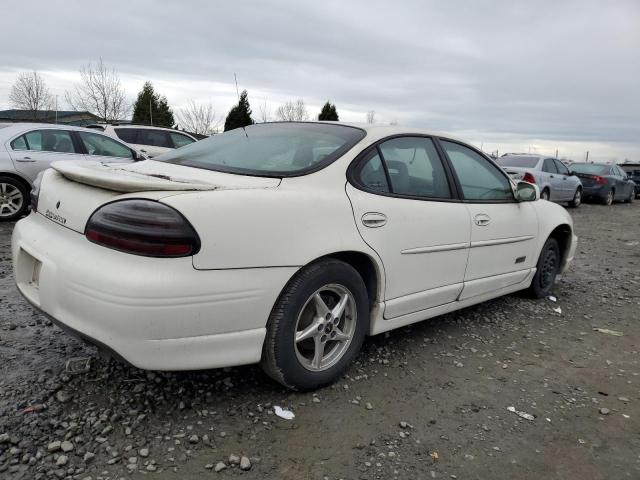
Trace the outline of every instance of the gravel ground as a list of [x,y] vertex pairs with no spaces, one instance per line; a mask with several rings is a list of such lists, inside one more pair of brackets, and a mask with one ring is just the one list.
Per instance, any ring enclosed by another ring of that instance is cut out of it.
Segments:
[[[557,300],[534,301],[512,295],[367,340],[358,361],[338,384],[312,394],[290,393],[267,379],[256,366],[201,372],[174,373],[146,372],[97,358],[94,351],[69,337],[31,309],[14,288],[10,260],[11,223],[0,225],[0,479],[90,478],[95,479],[145,478],[166,479],[204,478],[345,479],[441,478],[474,479],[585,479],[640,478],[640,411],[639,366],[640,202],[630,205],[585,205],[572,212],[580,240],[575,263],[554,289]],[[76,376],[63,373],[66,359],[80,356],[92,356],[91,371]],[[296,419],[285,420],[273,414],[276,405],[293,411]],[[595,331],[595,327],[621,332],[621,336]]]

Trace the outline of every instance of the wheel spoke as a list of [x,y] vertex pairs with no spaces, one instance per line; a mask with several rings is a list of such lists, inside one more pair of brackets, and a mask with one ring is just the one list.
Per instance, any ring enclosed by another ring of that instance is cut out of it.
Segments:
[[325,344],[321,342],[320,336],[316,336],[314,339],[315,346],[313,359],[311,361],[311,366],[316,369],[320,368],[321,364],[324,354],[324,350]]
[[296,332],[295,340],[297,344],[302,341],[313,337],[318,335],[318,330],[319,322],[315,321],[303,330]]
[[336,328],[335,327],[335,331],[336,335],[331,339],[336,341],[343,342],[348,341],[351,337],[340,330]]
[[12,203],[7,203],[6,205],[10,213],[14,213],[18,211],[18,207]]
[[6,193],[6,189],[7,185],[6,183],[0,183],[0,193],[4,194]]
[[337,304],[333,309],[331,313],[335,317],[333,318],[339,319],[341,318],[344,312],[346,306],[349,300],[349,296],[345,293],[343,293],[340,297],[340,298]]
[[314,294],[314,301],[316,309],[318,316],[319,316],[323,319],[327,317],[327,315],[331,313],[330,309],[329,309],[319,293]]
[[17,198],[21,198],[22,196],[21,192],[18,190],[16,190],[11,193],[8,194],[8,198],[13,199]]

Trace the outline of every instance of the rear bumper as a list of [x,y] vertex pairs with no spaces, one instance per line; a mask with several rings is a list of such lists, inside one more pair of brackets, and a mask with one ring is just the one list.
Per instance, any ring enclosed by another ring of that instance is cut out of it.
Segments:
[[153,370],[183,370],[224,367],[258,362],[261,356],[267,318],[281,290],[295,271],[295,267],[226,270],[194,270],[191,258],[163,259],[140,257],[110,250],[88,242],[84,236],[54,223],[35,212],[16,224],[12,240],[12,254],[17,287],[30,303],[73,333],[101,347],[106,347],[136,367]]
[[599,185],[595,186],[583,186],[583,198],[595,198],[603,200],[606,198],[609,189],[608,185]]

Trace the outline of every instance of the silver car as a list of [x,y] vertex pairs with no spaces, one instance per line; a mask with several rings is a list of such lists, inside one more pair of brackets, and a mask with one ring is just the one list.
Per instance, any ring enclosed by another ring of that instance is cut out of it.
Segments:
[[53,161],[62,160],[89,160],[107,162],[131,162],[145,158],[124,143],[97,132],[85,128],[63,125],[27,123],[0,124],[0,221],[8,221],[17,219],[25,213],[29,207],[31,186],[39,173],[48,168]]
[[539,155],[523,154],[506,154],[497,159],[497,163],[513,178],[538,185],[541,199],[557,202],[567,202],[570,207],[578,207],[582,201],[583,188],[580,179],[571,173],[565,164],[557,159]]

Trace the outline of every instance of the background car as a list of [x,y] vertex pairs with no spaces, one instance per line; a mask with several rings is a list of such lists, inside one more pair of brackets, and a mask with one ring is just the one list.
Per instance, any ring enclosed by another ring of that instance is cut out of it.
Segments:
[[157,156],[177,148],[196,142],[196,138],[186,133],[177,130],[159,127],[136,125],[94,124],[87,127],[102,130],[107,135],[125,142],[135,149],[143,153],[149,157]]
[[537,155],[513,154],[507,154],[497,159],[497,163],[515,180],[521,180],[538,185],[541,193],[541,198],[556,202],[568,202],[570,207],[578,207],[582,200],[582,186],[581,181],[577,176],[572,176],[568,168],[558,159]]
[[124,143],[97,132],[79,127],[30,123],[13,123],[11,124],[0,124],[0,221],[15,220],[25,213],[29,205],[31,185],[40,172],[48,168],[53,161],[66,160],[98,160],[104,162],[130,162],[145,158]]
[[640,199],[640,163],[626,163],[624,164],[620,164],[617,166],[623,170],[623,171],[627,173],[628,178],[635,183],[635,197]]
[[597,163],[585,163],[579,162],[572,165],[572,170],[582,181],[585,199],[593,199],[606,205],[610,205],[615,201],[632,202],[636,195],[636,185],[633,181],[629,179],[627,173],[616,165]]
[[222,367],[260,362],[267,373],[285,386],[306,391],[335,381],[356,357],[366,335],[374,335],[519,290],[528,290],[532,297],[543,298],[553,290],[555,278],[572,259],[577,245],[570,214],[555,203],[537,201],[538,188],[526,182],[514,183],[505,172],[481,152],[456,139],[393,127],[316,122],[263,123],[222,133],[154,159],[114,168],[58,161],[42,177],[35,210],[14,227],[12,249],[17,288],[34,305],[88,341],[109,348],[140,369],[185,370]]

